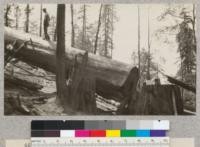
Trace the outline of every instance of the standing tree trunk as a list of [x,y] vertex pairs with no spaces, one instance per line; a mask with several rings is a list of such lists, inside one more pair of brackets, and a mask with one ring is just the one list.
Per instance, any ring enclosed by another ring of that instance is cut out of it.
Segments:
[[82,26],[82,49],[85,50],[85,46],[86,32],[86,6],[84,3],[83,8],[83,16],[82,20],[83,18],[82,23],[83,23]]
[[150,78],[150,61],[151,63],[150,54],[150,26],[149,22],[150,24],[149,20],[150,22],[149,17],[149,7],[148,10],[148,59],[147,72],[147,80],[150,80],[151,76]]
[[71,11],[71,46],[74,47],[75,47],[75,34],[74,21],[74,11],[73,4],[70,5]]
[[113,33],[114,27],[113,29],[114,23],[113,25],[114,21],[113,19],[115,18],[113,9],[114,11],[113,5],[109,4],[107,4],[103,6],[103,8],[102,19],[101,19],[103,26],[102,25],[103,29],[103,55],[108,58],[112,58],[113,41]]
[[58,97],[61,101],[64,100],[64,95],[66,82],[65,77],[65,4],[58,4],[57,9],[57,41],[56,58],[56,77],[57,95]]
[[141,71],[140,62],[140,9],[138,5],[138,64],[139,76]]
[[97,30],[95,38],[94,52],[95,55],[97,51],[98,42],[99,36],[99,34],[101,23],[101,16],[103,4],[101,4],[99,14],[98,23]]
[[29,18],[30,10],[30,6],[31,5],[27,4],[25,12],[26,12],[26,17],[25,28],[25,32],[27,32],[28,34],[29,30]]
[[56,41],[57,39],[57,23],[55,23],[55,27],[53,40]]
[[11,5],[7,4],[4,17],[5,21],[5,26],[9,26],[9,14],[11,9]]
[[15,8],[15,15],[16,19],[15,22],[16,20],[15,28],[18,29],[19,25],[19,8],[18,4]]
[[[195,29],[196,25],[195,27],[196,21],[196,16],[195,12],[196,14],[195,4],[193,4],[193,20],[192,25],[194,37],[194,43],[196,47],[196,28]],[[196,49],[195,47],[195,52],[196,50]]]
[[42,11],[43,7],[41,3],[40,10],[40,26],[39,35],[41,38],[42,34]]
[[112,58],[113,54],[113,47],[114,49],[113,44],[113,38],[114,26],[113,28],[114,20],[114,7],[115,6],[111,5],[111,25],[112,23],[111,32],[111,51],[110,58]]
[[57,28],[56,26],[54,33],[54,41],[58,40],[57,39]]
[[108,11],[109,7],[108,9],[108,5],[106,5],[105,8],[104,12],[105,10],[104,14],[105,12],[105,16],[104,20],[105,18],[104,22],[105,20],[104,26],[105,24],[104,29],[105,27],[104,32],[104,56],[107,57],[108,51],[108,47],[107,49],[108,43],[108,30],[109,32],[108,27],[108,19],[107,19],[109,14]]

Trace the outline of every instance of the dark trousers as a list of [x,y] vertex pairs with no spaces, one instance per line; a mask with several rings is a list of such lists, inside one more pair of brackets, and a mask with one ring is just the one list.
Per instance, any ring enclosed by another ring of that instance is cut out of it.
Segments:
[[45,40],[50,40],[50,38],[48,34],[48,26],[44,25],[44,34]]

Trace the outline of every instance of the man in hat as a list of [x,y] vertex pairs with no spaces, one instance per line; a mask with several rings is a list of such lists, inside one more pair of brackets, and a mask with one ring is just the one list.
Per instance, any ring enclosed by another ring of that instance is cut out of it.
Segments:
[[48,34],[48,30],[50,19],[49,14],[47,12],[46,8],[43,8],[43,11],[45,15],[44,18],[44,23],[43,21],[44,29],[44,36],[45,40],[50,40],[50,38]]

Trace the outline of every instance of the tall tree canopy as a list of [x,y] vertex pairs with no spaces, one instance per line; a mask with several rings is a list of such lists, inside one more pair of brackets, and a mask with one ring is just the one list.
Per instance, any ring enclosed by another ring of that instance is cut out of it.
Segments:
[[196,47],[195,36],[193,28],[191,27],[193,23],[193,21],[192,17],[188,15],[184,10],[181,14],[182,17],[183,15],[183,20],[179,26],[180,28],[178,33],[176,37],[177,38],[178,46],[178,52],[180,53],[181,63],[181,68],[180,68],[183,78],[184,81],[191,83],[190,78],[195,72],[196,68]]
[[[176,36],[176,40],[178,45],[177,52],[179,53],[180,57],[180,68],[177,74],[177,76],[182,78],[185,82],[190,83],[194,83],[195,79],[196,69],[196,43],[195,28],[196,30],[195,23],[195,6],[191,7],[186,7],[184,5],[177,7],[169,6],[158,19],[161,21],[165,20],[167,17],[171,17],[174,21],[176,23],[172,23],[173,25],[166,26],[158,31],[160,35],[161,34],[164,33],[168,33]],[[165,38],[165,43],[170,43],[168,39],[169,38]]]

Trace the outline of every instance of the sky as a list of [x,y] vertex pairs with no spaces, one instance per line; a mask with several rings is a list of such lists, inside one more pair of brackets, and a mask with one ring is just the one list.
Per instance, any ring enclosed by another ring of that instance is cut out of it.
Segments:
[[[169,18],[164,21],[158,21],[158,18],[164,11],[168,6],[167,4],[139,4],[141,5],[135,4],[116,4],[115,7],[116,14],[118,18],[114,25],[114,32],[113,36],[114,44],[113,55],[113,59],[130,64],[133,64],[132,53],[138,51],[138,6],[140,9],[140,18],[141,48],[148,49],[148,16],[149,14],[150,36],[151,48],[151,52],[153,55],[153,61],[157,63],[162,66],[162,68],[167,75],[175,76],[179,68],[179,64],[177,62],[179,58],[179,54],[177,52],[178,45],[176,41],[175,35],[164,34],[169,38],[170,42],[169,44],[164,43],[162,37],[155,37],[156,31],[166,26],[175,24],[174,20]],[[93,23],[98,20],[98,16],[100,4],[89,4],[88,10],[87,15],[88,13],[88,23]],[[70,5],[66,4],[66,42],[70,43],[71,31],[71,26],[70,22],[71,20]],[[34,20],[39,22],[40,16],[40,4],[31,4],[31,6],[33,9],[30,18],[33,22]],[[42,4],[47,10],[50,16],[56,16],[57,6],[56,4]],[[81,5],[79,4],[73,5],[77,11]],[[188,7],[191,7],[193,5],[187,4]],[[180,5],[176,4],[177,8]],[[22,7],[25,5],[21,5]]]

